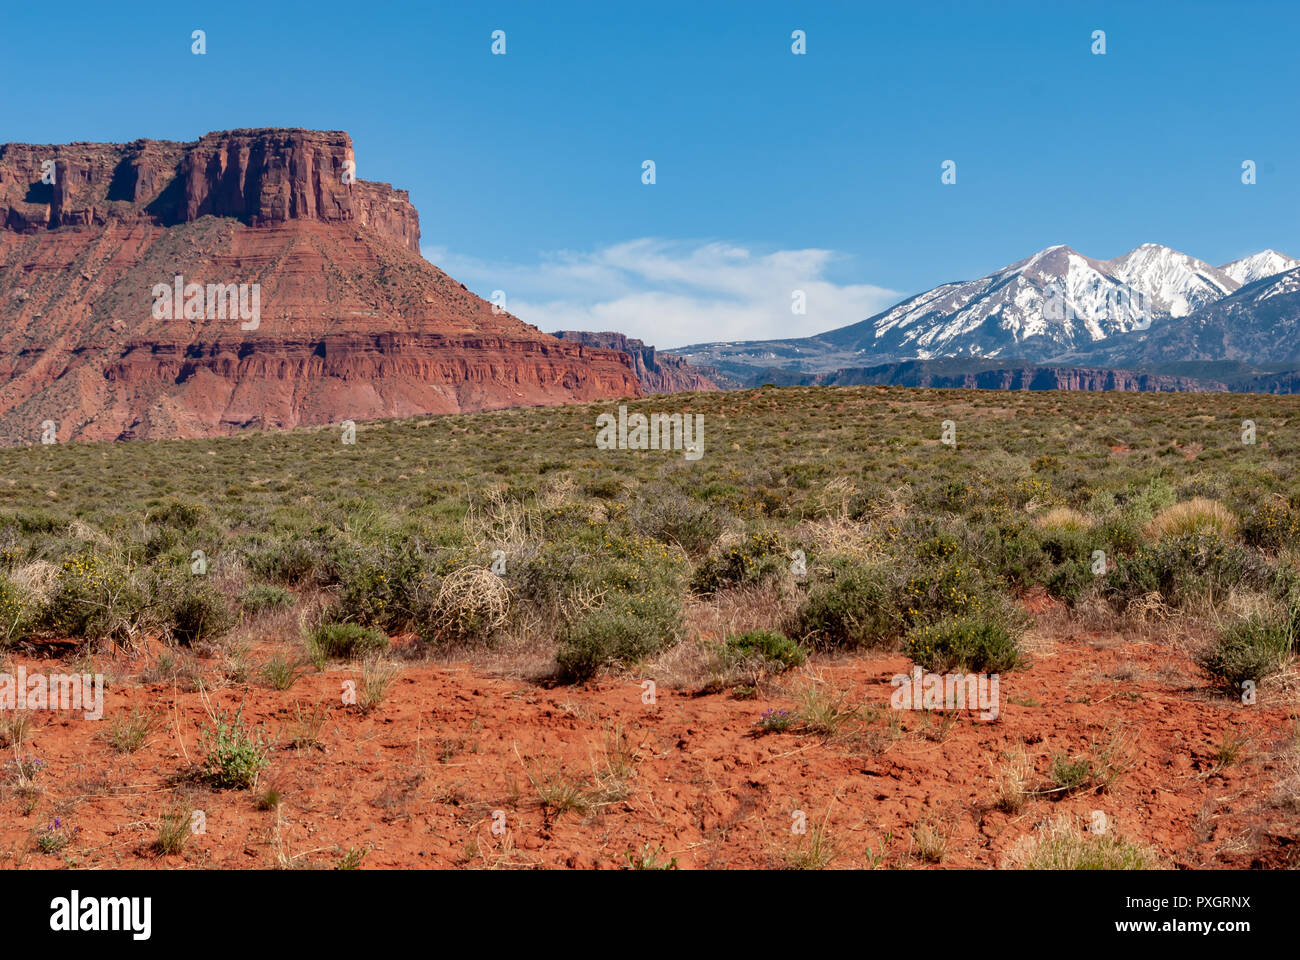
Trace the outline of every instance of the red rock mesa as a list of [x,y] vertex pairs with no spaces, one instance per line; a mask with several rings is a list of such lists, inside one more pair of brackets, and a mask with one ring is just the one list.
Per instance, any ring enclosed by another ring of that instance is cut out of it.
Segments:
[[[583,401],[642,394],[631,358],[624,353],[558,340],[485,302],[419,255],[419,218],[405,191],[355,179],[352,142],[345,132],[265,129],[211,133],[192,143],[141,140],[128,144],[0,145],[0,444],[37,442],[45,421],[55,421],[59,441],[208,436],[261,428]],[[180,276],[186,290],[255,285],[260,314],[255,324],[208,309],[156,311],[154,289]]]

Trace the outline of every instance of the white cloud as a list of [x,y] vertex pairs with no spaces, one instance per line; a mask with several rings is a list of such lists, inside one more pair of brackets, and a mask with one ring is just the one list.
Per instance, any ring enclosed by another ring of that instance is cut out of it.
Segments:
[[[842,256],[822,249],[784,250],[759,255],[743,247],[716,242],[698,244],[642,238],[583,253],[565,251],[543,255],[537,264],[492,263],[456,255],[444,248],[424,247],[424,257],[486,298],[496,289],[506,292],[508,311],[548,332],[561,329],[617,331],[663,348],[714,341],[786,338],[815,334],[860,321],[902,299],[895,291],[867,284],[839,285],[826,278],[827,269]],[[795,315],[790,307],[795,289],[806,294],[806,315]]]

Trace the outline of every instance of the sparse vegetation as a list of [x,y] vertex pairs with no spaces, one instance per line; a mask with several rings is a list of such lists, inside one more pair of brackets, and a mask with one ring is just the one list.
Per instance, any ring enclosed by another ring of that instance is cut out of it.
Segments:
[[355,659],[386,651],[389,646],[389,639],[381,630],[354,623],[326,623],[312,629],[308,637],[308,646],[313,655],[325,661],[332,659]]
[[241,712],[230,716],[218,714],[212,718],[212,723],[201,730],[200,747],[202,755],[202,770],[206,779],[217,789],[248,789],[256,784],[258,776],[268,763],[267,746],[261,735],[247,731]]
[[1160,868],[1159,858],[1150,848],[1125,838],[1112,829],[1100,835],[1092,835],[1080,829],[1071,817],[1058,818],[1042,826],[1036,833],[1022,839],[1009,854],[1003,866],[1014,869],[1045,870],[1151,870]]
[[[672,671],[690,694],[719,695],[710,724],[766,738],[745,747],[770,758],[950,752],[978,722],[969,716],[884,711],[873,721],[881,690],[806,682],[858,654],[906,655],[928,672],[1011,672],[1054,656],[1024,616],[1077,618],[1079,644],[1138,644],[1095,668],[1117,689],[1069,690],[1070,704],[1111,702],[1100,716],[1149,694],[1162,665],[1146,654],[1168,641],[1180,658],[1161,695],[1229,711],[1237,705],[1203,696],[1209,687],[1237,697],[1246,681],[1290,690],[1300,621],[1300,481],[1291,476],[1300,441],[1284,428],[1294,399],[1251,396],[1249,413],[1268,442],[1245,448],[1229,425],[1243,418],[1234,396],[953,392],[791,387],[688,398],[709,424],[709,450],[701,461],[596,450],[589,441],[596,406],[501,411],[365,425],[365,457],[343,455],[335,434],[308,430],[171,443],[0,449],[0,649],[16,660],[74,646],[79,663],[118,659],[124,678],[166,687],[116,702],[94,747],[113,763],[155,765],[161,740],[211,786],[254,791],[237,802],[250,816],[274,791],[257,792],[273,748],[237,714],[214,714],[196,742],[183,703],[211,683],[226,705],[255,698],[289,764],[335,763],[356,727],[365,738],[411,712],[395,664],[482,659],[500,676],[540,683],[521,697],[558,717],[579,716],[595,693],[634,697],[643,677],[661,683],[658,717],[673,716]],[[1127,791],[1128,745],[1113,736],[1082,744],[1059,732],[1028,755],[991,734],[975,775],[991,815],[1019,825],[1060,798]],[[600,819],[624,807],[663,799],[624,756],[592,745],[590,758],[534,781],[536,804],[444,781],[432,793],[469,826],[495,804]],[[58,811],[40,727],[14,716],[0,725],[10,815],[38,813],[31,836]],[[1029,864],[1148,864],[1147,853],[1112,835],[1039,833]],[[890,864],[966,862],[967,844],[930,822],[897,822]],[[436,770],[458,777],[484,759],[467,756],[490,736],[430,729],[426,710],[414,740]],[[1231,778],[1272,747],[1226,734],[1196,747],[1198,768]],[[838,853],[823,827],[787,850],[767,848],[771,863],[825,867]],[[607,864],[649,869],[673,863],[661,847],[630,834],[605,854]],[[748,794],[734,808],[690,810],[720,838],[759,817]],[[1036,668],[1029,683],[1003,687],[1004,711],[1054,710]],[[936,457],[932,426],[959,411],[963,444]],[[646,740],[645,756],[697,750],[698,727],[683,742]],[[397,822],[408,816],[405,780],[381,806]],[[334,855],[286,829],[285,838],[327,866]],[[355,679],[358,709],[338,709],[338,679]],[[190,555],[207,551],[208,575],[190,575]],[[364,848],[336,854],[356,866]]]
[[182,853],[191,835],[193,811],[191,804],[179,801],[161,814],[158,821],[156,838],[153,845],[155,853],[159,855],[178,854]]

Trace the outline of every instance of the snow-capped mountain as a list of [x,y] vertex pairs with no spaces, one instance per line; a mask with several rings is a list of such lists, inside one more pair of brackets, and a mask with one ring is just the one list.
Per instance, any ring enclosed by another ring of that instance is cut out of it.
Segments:
[[1142,296],[1160,287],[1157,277],[1148,280],[1137,267],[1130,274],[1143,285],[1118,277],[1106,265],[1062,245],[1049,248],[977,280],[943,285],[859,324],[822,336],[833,343],[869,330],[872,342],[858,344],[859,351],[879,356],[907,356],[924,358],[951,356],[1045,355],[1067,350],[1145,326],[1151,313]]
[[1242,285],[1242,281],[1205,262],[1175,250],[1153,243],[1145,243],[1126,254],[1105,262],[1101,265],[1114,277],[1148,297],[1150,312],[1154,315],[1183,316],[1236,290]]
[[1300,361],[1300,267],[1284,273],[1264,277],[1182,318],[1158,318],[1148,331],[1126,338],[1118,338],[1076,358],[1113,365],[1136,366],[1194,361],[1231,361],[1255,364],[1291,363]]
[[[873,362],[946,357],[1003,358],[1046,360],[1065,355],[1089,352],[1149,328],[1158,318],[1183,318],[1237,291],[1243,283],[1231,272],[1162,245],[1147,243],[1111,260],[1096,260],[1063,245],[1048,248],[976,280],[948,283],[910,298],[867,320],[812,337],[787,340],[696,345],[672,350],[694,364],[711,364],[743,374],[746,369],[816,373]],[[1243,276],[1252,276],[1290,259],[1269,251],[1228,265]]]
[[1259,253],[1225,264],[1219,269],[1243,286],[1264,278],[1288,271],[1300,266],[1300,261],[1287,256],[1271,249],[1267,249]]

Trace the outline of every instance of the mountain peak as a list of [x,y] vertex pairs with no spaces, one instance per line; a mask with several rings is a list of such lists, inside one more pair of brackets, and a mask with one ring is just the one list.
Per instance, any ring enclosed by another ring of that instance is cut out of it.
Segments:
[[1242,285],[1236,278],[1203,261],[1174,249],[1157,243],[1143,243],[1127,253],[1103,263],[1102,267],[1143,296],[1147,302],[1147,312],[1181,317],[1238,289]]
[[1300,261],[1269,248],[1247,257],[1227,263],[1220,268],[1226,274],[1231,276],[1244,286],[1269,276],[1291,270],[1300,265]]

